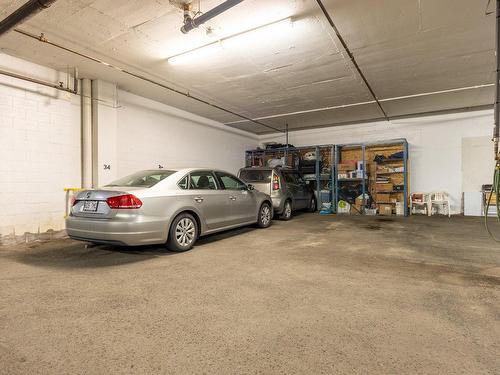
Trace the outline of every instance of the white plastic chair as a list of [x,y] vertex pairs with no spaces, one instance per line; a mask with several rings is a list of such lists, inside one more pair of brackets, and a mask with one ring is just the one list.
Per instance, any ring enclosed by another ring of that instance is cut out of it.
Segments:
[[410,197],[410,210],[412,214],[416,214],[418,210],[419,211],[424,211],[424,214],[429,215],[430,215],[430,198],[429,194],[420,192],[415,192],[417,193],[412,193]]
[[435,192],[430,194],[430,205],[429,216],[438,213],[440,210],[444,214],[449,216],[447,217],[451,217],[450,203],[449,194],[445,192]]

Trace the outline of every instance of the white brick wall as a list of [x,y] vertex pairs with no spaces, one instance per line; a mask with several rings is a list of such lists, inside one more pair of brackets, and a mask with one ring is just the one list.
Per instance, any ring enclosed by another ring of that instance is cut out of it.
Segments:
[[[0,237],[6,235],[43,232],[50,229],[57,230],[63,229],[64,225],[63,217],[65,204],[63,187],[80,186],[81,177],[80,162],[80,101],[78,96],[12,78],[0,76],[0,194],[2,205],[0,211]],[[64,79],[63,75],[53,70],[0,53],[0,68],[53,82]]]
[[229,128],[225,126],[178,109],[125,92],[119,91],[118,95],[120,106],[118,110],[117,149],[118,175],[122,176],[141,169],[157,168],[159,163],[166,168],[179,168],[196,166],[223,169],[234,173],[240,168],[244,166],[245,160],[244,151],[256,148],[258,144],[258,137],[249,133]]

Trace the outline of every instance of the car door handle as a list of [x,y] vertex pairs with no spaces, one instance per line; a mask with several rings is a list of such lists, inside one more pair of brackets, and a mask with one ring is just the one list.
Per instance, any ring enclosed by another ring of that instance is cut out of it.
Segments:
[[230,196],[229,199],[235,201],[237,199],[236,196]]
[[194,200],[198,203],[199,203],[203,202],[204,198],[200,197],[195,197]]

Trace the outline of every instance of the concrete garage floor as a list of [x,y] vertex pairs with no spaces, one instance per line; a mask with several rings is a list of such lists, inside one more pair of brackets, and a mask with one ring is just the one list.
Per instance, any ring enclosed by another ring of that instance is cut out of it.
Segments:
[[434,217],[388,218],[323,216],[302,213],[290,222],[276,222],[267,230],[247,228],[204,238],[193,251],[180,254],[164,253],[161,248],[126,249],[103,246],[86,248],[85,244],[67,240],[0,248],[0,374],[212,373],[351,374],[500,374],[500,246],[488,239],[479,219]]

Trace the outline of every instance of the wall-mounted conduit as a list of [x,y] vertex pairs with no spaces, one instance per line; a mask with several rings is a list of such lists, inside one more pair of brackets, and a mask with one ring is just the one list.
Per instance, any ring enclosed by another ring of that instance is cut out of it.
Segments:
[[0,75],[8,76],[14,78],[30,82],[48,87],[59,90],[67,92],[74,94],[78,94],[78,72],[76,67],[74,71],[73,84],[73,88],[64,87],[60,81],[59,84],[52,83],[26,76],[11,72],[0,69]]

